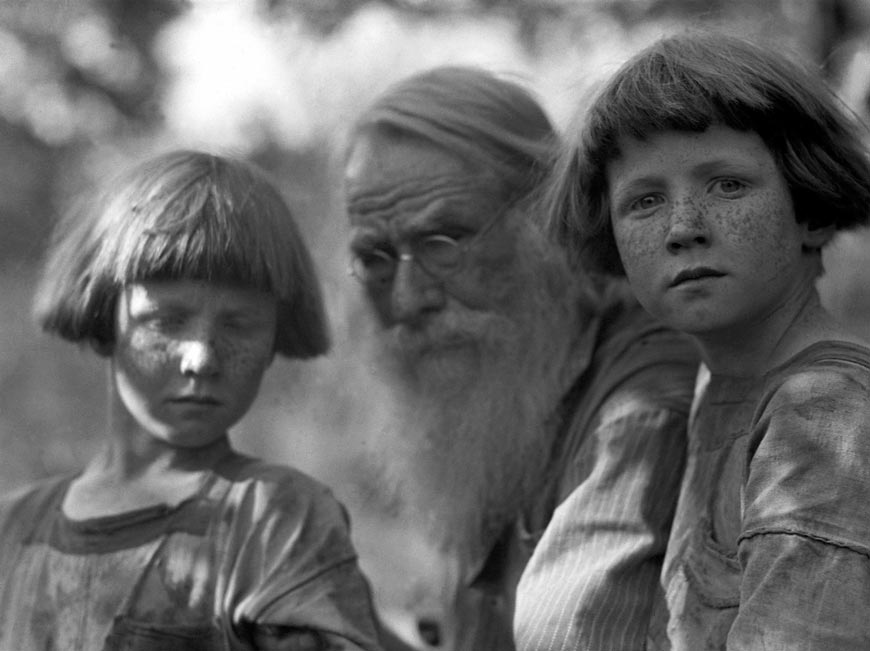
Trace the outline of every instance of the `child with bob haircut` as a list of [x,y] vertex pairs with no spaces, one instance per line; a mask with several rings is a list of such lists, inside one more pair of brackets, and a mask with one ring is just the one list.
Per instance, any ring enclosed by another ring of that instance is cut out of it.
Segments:
[[275,352],[289,358],[310,358],[328,351],[328,330],[315,268],[287,205],[265,176],[244,162],[193,151],[176,151],[148,160],[109,186],[99,209],[62,222],[56,231],[35,301],[37,317],[44,329],[70,341],[90,344],[107,362],[110,380],[106,441],[80,474],[42,481],[0,501],[0,649],[39,650],[378,649],[368,585],[358,568],[343,509],[326,487],[297,471],[243,456],[232,449],[226,432],[249,408]]
[[577,265],[626,275],[644,308],[669,325],[693,336],[710,375],[698,385],[690,428],[687,465],[662,574],[664,596],[647,648],[698,649],[837,650],[870,648],[870,621],[865,606],[870,600],[870,349],[823,309],[814,283],[822,270],[821,250],[837,231],[866,223],[870,206],[870,166],[858,126],[849,119],[820,77],[774,51],[725,34],[694,32],[663,38],[629,60],[602,88],[586,114],[578,137],[564,153],[545,199],[553,233],[570,243]]

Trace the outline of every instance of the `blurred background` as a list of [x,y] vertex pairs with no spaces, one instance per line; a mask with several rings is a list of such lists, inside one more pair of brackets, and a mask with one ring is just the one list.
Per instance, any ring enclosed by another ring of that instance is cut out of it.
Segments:
[[[346,273],[345,220],[340,204],[338,162],[345,133],[358,111],[389,84],[420,69],[444,63],[471,63],[517,78],[535,91],[559,128],[566,128],[594,85],[634,52],[662,34],[694,24],[718,25],[773,42],[818,65],[852,109],[866,120],[870,85],[870,0],[152,0],[2,0],[0,8],[0,491],[82,466],[103,434],[105,368],[91,352],[47,337],[34,328],[29,311],[35,272],[50,226],[71,200],[107,175],[141,157],[175,147],[197,147],[249,157],[270,172],[295,211],[321,271],[335,334],[335,350],[328,358],[306,363],[275,361],[254,409],[232,434],[241,449],[304,469],[334,487],[339,496],[354,503],[354,455],[365,446],[378,405],[377,390],[358,354],[358,342],[369,321],[358,288]],[[821,289],[828,306],[870,336],[870,255],[866,233],[844,236],[828,253]],[[380,546],[367,538],[364,514],[355,513],[363,556]]]

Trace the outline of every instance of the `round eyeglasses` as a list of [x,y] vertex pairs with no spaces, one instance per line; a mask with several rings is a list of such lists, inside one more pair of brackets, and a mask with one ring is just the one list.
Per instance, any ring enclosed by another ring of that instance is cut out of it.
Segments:
[[445,278],[455,273],[463,267],[468,253],[494,225],[503,213],[499,212],[471,237],[461,240],[442,234],[432,234],[418,238],[409,242],[409,252],[398,253],[382,248],[374,248],[353,252],[350,273],[363,283],[371,285],[386,284],[393,278],[400,261],[416,260],[420,267],[432,276],[438,278]]

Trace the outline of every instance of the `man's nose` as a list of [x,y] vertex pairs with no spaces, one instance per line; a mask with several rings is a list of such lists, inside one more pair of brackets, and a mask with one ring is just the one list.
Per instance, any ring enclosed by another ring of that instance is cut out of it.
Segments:
[[708,245],[710,241],[710,233],[707,222],[704,207],[693,200],[688,199],[673,203],[670,212],[670,217],[666,241],[666,247],[672,254],[688,248]]
[[434,277],[420,266],[411,255],[404,254],[398,259],[391,292],[391,309],[393,319],[398,322],[412,322],[424,317],[428,313],[433,313],[443,309],[446,299],[442,281]]
[[204,333],[191,337],[180,343],[180,369],[182,374],[192,376],[212,376],[217,374],[220,367],[218,350],[214,340],[210,333]]

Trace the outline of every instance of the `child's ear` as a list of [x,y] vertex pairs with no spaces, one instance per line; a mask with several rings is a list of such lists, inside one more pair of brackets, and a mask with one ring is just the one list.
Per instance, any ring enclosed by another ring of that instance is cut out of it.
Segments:
[[806,223],[801,224],[803,231],[803,244],[805,249],[820,249],[830,241],[836,232],[836,227],[832,224],[817,226]]

